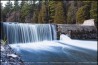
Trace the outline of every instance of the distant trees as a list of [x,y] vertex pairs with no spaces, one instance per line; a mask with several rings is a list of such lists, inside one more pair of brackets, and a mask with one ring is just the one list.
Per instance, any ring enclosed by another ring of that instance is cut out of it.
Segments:
[[70,24],[76,24],[76,16],[77,9],[76,5],[77,7],[77,2],[76,1],[72,1],[67,11],[67,23]]
[[41,13],[40,12],[42,5],[42,1],[39,0],[37,4],[35,4],[35,6],[33,7],[35,7],[33,11],[33,14],[32,23],[42,23],[38,21],[40,21],[40,19],[41,15],[40,17]]
[[84,22],[85,18],[87,15],[86,14],[86,10],[84,10],[88,7],[86,6],[82,6],[84,7],[79,8],[76,14],[76,17],[77,23],[81,23],[82,24]]
[[98,22],[97,18],[98,20],[97,16],[98,18],[98,12],[97,14],[98,10],[98,8],[97,10],[98,6],[97,8],[98,4],[97,6],[98,2],[97,1],[93,1],[91,4],[90,17],[91,18],[95,19],[95,23],[97,24]]
[[[3,3],[0,3],[1,14],[2,12],[3,12],[2,9],[3,11],[2,4]],[[1,22],[3,17],[2,18],[3,14],[2,13],[0,18],[0,22]]]
[[63,7],[62,1],[57,1],[55,9],[55,10],[54,23],[60,24],[64,24],[65,23],[65,19]]
[[5,19],[9,17],[11,12],[12,12],[13,8],[12,3],[9,1],[8,1],[5,6],[6,7],[2,7],[2,18],[3,16],[2,21],[6,22],[5,21],[7,20]]
[[14,3],[14,9],[13,7],[14,11],[19,11],[20,8],[18,0],[15,0]]
[[63,0],[59,1],[51,0],[52,1],[48,0],[26,0],[28,1],[21,0],[21,2],[19,5],[19,0],[15,0],[14,2],[14,6],[11,2],[11,0],[10,0],[6,3],[5,7],[2,7],[2,10],[1,21],[14,21],[23,22],[38,23],[50,23],[65,24],[74,24],[79,23],[79,24],[84,22],[84,20],[89,19],[95,19],[96,23],[97,21],[97,1],[69,1]]
[[[94,17],[92,17],[94,14],[92,16],[91,12],[92,10],[91,6],[93,6],[91,4],[93,3],[94,5],[95,1],[94,3],[91,1],[83,1],[83,7],[82,5],[79,9],[78,7],[78,10],[76,14],[76,17],[77,23],[83,23],[85,19],[86,20],[91,18],[92,19]],[[96,9],[98,8],[96,7],[95,7]],[[95,14],[96,15],[97,15],[97,13]],[[93,13],[94,13],[94,12],[93,11]],[[94,18],[94,19],[95,19],[96,18]]]
[[56,2],[52,0],[50,1],[49,2],[49,23],[53,23],[54,21],[55,12]]
[[46,13],[46,9],[45,2],[44,3],[43,1],[42,6],[39,13],[38,18],[38,22],[41,23],[45,23],[46,22],[45,17]]
[[16,21],[20,22],[20,6],[18,1],[20,0],[15,0],[14,3],[13,11],[14,9],[13,13],[14,11],[13,17],[15,22],[18,22]]
[[25,2],[22,6],[21,9],[20,13],[21,11],[21,22],[25,22],[25,18],[30,12],[31,7],[29,3]]

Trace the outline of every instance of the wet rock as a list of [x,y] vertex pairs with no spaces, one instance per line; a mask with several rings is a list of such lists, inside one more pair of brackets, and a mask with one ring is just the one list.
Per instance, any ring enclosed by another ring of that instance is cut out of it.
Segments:
[[23,61],[22,61],[20,56],[13,51],[13,49],[10,49],[12,48],[8,45],[0,45],[1,47],[1,51],[0,49],[1,55],[1,60],[0,58],[1,65],[25,65]]
[[57,24],[57,28],[58,40],[60,36],[60,34],[68,34],[72,39],[76,39],[87,40],[97,40],[97,30],[95,26],[86,26],[73,24]]

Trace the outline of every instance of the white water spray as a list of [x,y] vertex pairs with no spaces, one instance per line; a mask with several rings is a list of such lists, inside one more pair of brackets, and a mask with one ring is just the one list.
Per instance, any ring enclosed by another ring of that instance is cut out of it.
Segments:
[[52,40],[56,40],[56,29],[54,25],[50,24],[34,24],[24,23],[26,24],[22,23],[3,23],[4,33],[7,39],[7,43],[24,43],[35,42],[47,40],[51,41]]

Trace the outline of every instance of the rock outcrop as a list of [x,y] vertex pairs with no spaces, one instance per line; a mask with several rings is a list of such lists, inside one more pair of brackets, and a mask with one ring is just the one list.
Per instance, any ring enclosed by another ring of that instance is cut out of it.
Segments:
[[[58,37],[60,36],[60,34],[69,34],[69,35],[72,39],[97,40],[97,30],[95,26],[83,26],[83,25],[76,25],[76,24],[57,24],[57,30],[59,31],[57,33],[58,33]],[[60,39],[58,38],[58,39]]]
[[1,55],[1,60],[0,58],[1,65],[25,65],[23,61],[22,61],[20,56],[13,51],[9,45],[0,45],[1,47],[1,51],[0,49]]

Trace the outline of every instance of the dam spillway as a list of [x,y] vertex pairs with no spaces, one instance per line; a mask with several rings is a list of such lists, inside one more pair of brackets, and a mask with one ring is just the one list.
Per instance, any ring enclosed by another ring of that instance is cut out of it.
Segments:
[[56,40],[57,35],[56,34],[56,29],[55,25],[51,24],[36,24],[22,23],[12,23],[6,22],[8,23],[3,23],[3,25],[4,37],[6,37],[7,41],[7,43],[11,43],[9,44],[16,43],[22,43],[37,42],[47,40],[51,41],[52,40]]

